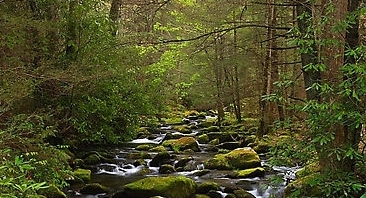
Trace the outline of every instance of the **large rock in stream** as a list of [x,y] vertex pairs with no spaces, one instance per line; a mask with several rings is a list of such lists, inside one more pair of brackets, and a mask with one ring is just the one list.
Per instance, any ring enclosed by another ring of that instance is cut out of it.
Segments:
[[163,145],[166,146],[170,146],[173,150],[178,151],[182,151],[190,149],[196,152],[199,152],[200,150],[198,143],[195,138],[191,137],[183,137],[176,140],[170,140],[163,142]]
[[183,176],[170,176],[166,177],[148,177],[125,185],[126,198],[148,198],[154,196],[159,196],[177,198],[190,198],[195,193],[197,185],[192,179],[187,178]]
[[252,148],[248,147],[243,147],[245,148],[238,148],[226,154],[219,154],[215,155],[212,159],[207,160],[204,164],[206,168],[210,169],[227,170],[237,169],[241,170],[253,168],[260,167],[261,165],[260,159],[258,155]]

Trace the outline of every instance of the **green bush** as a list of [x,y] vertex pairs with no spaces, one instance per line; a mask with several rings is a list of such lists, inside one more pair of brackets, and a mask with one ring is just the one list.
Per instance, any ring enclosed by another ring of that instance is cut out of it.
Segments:
[[0,156],[2,156],[2,160],[0,163],[0,174],[3,178],[0,182],[0,193],[1,197],[26,197],[32,195],[36,195],[38,190],[46,188],[50,185],[54,185],[60,187],[64,187],[67,185],[64,179],[65,179],[69,169],[67,160],[70,158],[65,152],[43,142],[43,138],[53,133],[52,127],[45,126],[46,116],[32,115],[28,116],[24,115],[18,115],[9,120],[4,130],[0,130],[1,139],[0,142]]

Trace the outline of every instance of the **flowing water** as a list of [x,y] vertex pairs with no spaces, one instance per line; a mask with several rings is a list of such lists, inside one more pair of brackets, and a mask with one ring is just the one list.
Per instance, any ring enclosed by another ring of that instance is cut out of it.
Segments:
[[[262,166],[270,170],[265,177],[238,179],[229,178],[230,171],[215,170],[211,170],[206,174],[198,176],[200,171],[204,169],[203,162],[212,157],[217,153],[208,151],[208,145],[204,144],[199,144],[201,152],[196,152],[192,154],[174,154],[172,150],[171,153],[177,160],[186,157],[190,157],[194,159],[189,162],[191,167],[190,171],[176,172],[168,175],[183,175],[189,177],[199,183],[207,181],[214,181],[224,188],[227,186],[237,186],[246,190],[252,194],[257,198],[262,198],[281,197],[284,189],[288,181],[295,179],[295,172],[301,167],[286,167],[270,166],[263,158]],[[135,147],[141,144],[148,144],[159,145],[164,139],[167,132],[178,133],[172,130],[172,126],[163,126],[160,133],[154,135],[153,137],[137,139],[127,143],[122,147],[111,149],[111,153],[115,154],[115,163],[103,163],[96,166],[93,171],[90,183],[100,183],[115,192],[122,189],[125,184],[147,177],[160,176],[166,176],[166,174],[160,174],[157,167],[146,166],[142,165],[133,166],[134,160],[127,157],[131,153],[136,152]],[[80,195],[78,192],[78,186],[72,186],[68,192],[68,198],[104,198],[109,196],[104,194],[96,195]],[[180,135],[193,136],[197,134],[198,130],[193,130],[191,134],[178,134]],[[274,184],[269,181],[275,176],[278,181]],[[152,159],[145,159],[148,165]],[[158,152],[148,152],[153,156]],[[223,198],[227,193],[220,192]]]

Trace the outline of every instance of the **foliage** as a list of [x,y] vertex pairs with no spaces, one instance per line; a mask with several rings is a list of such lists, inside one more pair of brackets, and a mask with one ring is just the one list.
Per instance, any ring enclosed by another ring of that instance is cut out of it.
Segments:
[[[365,75],[365,65],[362,55],[364,52],[364,46],[360,46],[354,49],[347,49],[344,54],[336,54],[336,57],[331,57],[325,52],[317,52],[312,48],[316,45],[326,48],[336,47],[340,44],[338,40],[324,39],[322,36],[314,37],[314,31],[322,31],[331,16],[325,15],[321,16],[321,24],[315,25],[311,20],[317,20],[312,17],[303,15],[299,16],[299,19],[307,19],[308,24],[313,24],[306,27],[305,31],[295,28],[292,30],[297,36],[294,42],[300,46],[300,54],[305,55],[314,56],[318,58],[317,63],[314,62],[307,65],[303,65],[303,71],[309,73],[318,73],[322,79],[318,81],[314,78],[311,85],[306,91],[315,93],[315,97],[309,98],[303,104],[299,111],[306,114],[305,125],[306,133],[302,134],[302,137],[296,138],[306,143],[306,144],[299,142],[282,144],[283,148],[278,150],[275,148],[272,153],[281,158],[288,156],[297,157],[304,159],[311,159],[311,154],[316,155],[317,160],[321,162],[321,173],[306,180],[306,184],[317,188],[322,197],[359,197],[361,192],[365,190],[365,187],[357,177],[352,166],[363,159],[361,153],[356,149],[359,142],[358,137],[362,126],[365,122],[365,109],[364,101],[366,80]],[[335,24],[328,33],[333,35],[346,30],[344,29],[355,21],[346,21]],[[327,65],[327,60],[343,56],[346,60],[340,68],[331,65]],[[305,195],[306,188],[300,188],[294,192],[293,196],[297,197]],[[280,96],[270,95],[269,99],[281,101],[284,98]],[[331,73],[338,76],[326,77]],[[303,149],[299,149],[299,145],[303,145]]]
[[64,179],[68,171],[67,161],[68,157],[63,151],[58,149],[43,142],[43,138],[53,133],[52,127],[46,126],[45,122],[47,121],[46,116],[32,115],[33,116],[19,115],[10,120],[5,130],[0,130],[2,138],[0,141],[0,156],[2,156],[2,160],[0,164],[0,174],[2,177],[0,192],[1,196],[12,197],[26,197],[32,195],[36,195],[38,190],[49,187],[47,185],[55,185],[59,187],[63,187],[67,185]]
[[82,141],[86,143],[95,143],[99,144],[116,143],[120,141],[127,140],[133,137],[133,133],[138,124],[140,114],[141,115],[150,115],[154,113],[150,102],[151,98],[146,94],[143,93],[143,87],[137,83],[130,83],[129,87],[124,86],[128,81],[128,79],[123,80],[117,78],[112,80],[110,79],[100,80],[94,83],[90,89],[90,93],[86,96],[81,94],[75,101],[75,105],[73,123],[76,128],[83,138]]
[[[307,183],[301,184],[309,187],[297,188],[293,189],[290,197],[310,196],[313,197],[329,197],[352,198],[357,198],[361,196],[364,191],[365,191],[366,187],[360,183],[354,174],[350,173],[342,173],[329,172],[321,174],[314,174],[304,180]],[[313,189],[311,190],[313,194],[309,194],[309,189]]]
[[301,166],[312,162],[315,158],[315,150],[314,145],[308,144],[307,140],[303,139],[299,139],[294,137],[284,136],[279,136],[277,142],[274,146],[270,148],[270,156],[269,163],[273,165],[290,166],[290,167],[299,165]]
[[[1,189],[0,192],[1,197],[22,197],[32,195],[36,195],[37,190],[44,188],[48,188],[45,182],[37,182],[31,178],[31,171],[36,168],[30,165],[31,161],[24,161],[23,156],[16,156],[12,162],[7,160],[1,163],[0,172],[2,176],[2,180],[0,182]],[[9,150],[8,150],[0,154],[4,155],[9,154]]]

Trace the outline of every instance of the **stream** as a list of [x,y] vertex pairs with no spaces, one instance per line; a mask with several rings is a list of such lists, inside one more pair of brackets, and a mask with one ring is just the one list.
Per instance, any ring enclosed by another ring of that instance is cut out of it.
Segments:
[[[266,173],[264,177],[246,178],[233,178],[229,176],[232,171],[216,170],[208,170],[206,174],[199,174],[202,170],[206,170],[204,166],[204,161],[213,157],[217,152],[212,151],[209,144],[199,144],[201,152],[187,153],[183,152],[178,154],[171,150],[167,151],[177,159],[187,158],[191,158],[188,165],[190,170],[185,170],[168,174],[159,174],[159,167],[153,167],[149,166],[150,159],[144,159],[147,165],[140,165],[135,163],[135,159],[130,159],[128,156],[132,153],[140,153],[135,148],[140,144],[160,145],[165,138],[166,134],[169,133],[179,136],[195,136],[200,130],[195,128],[191,133],[180,133],[174,130],[172,126],[168,126],[162,125],[158,133],[153,134],[147,138],[140,138],[126,143],[122,146],[118,148],[113,148],[108,151],[115,156],[113,163],[103,163],[93,166],[92,174],[90,183],[98,183],[111,189],[111,194],[85,195],[78,193],[79,186],[72,186],[68,189],[67,194],[68,198],[103,198],[110,197],[113,193],[123,189],[124,185],[131,182],[147,177],[151,177],[171,175],[183,175],[192,179],[198,183],[209,181],[217,182],[224,190],[224,187],[233,186],[240,187],[254,195],[257,198],[264,198],[281,197],[288,181],[295,179],[295,173],[301,167],[290,167],[272,166],[266,162],[265,156],[261,156],[261,165],[266,169]],[[147,153],[154,157],[158,152],[150,152]],[[219,191],[223,198],[225,197],[226,193]],[[273,178],[277,178],[276,182],[271,182]],[[197,121],[189,123],[197,124]],[[177,163],[178,161],[173,162]]]

